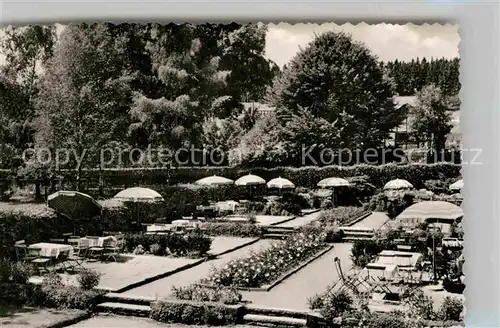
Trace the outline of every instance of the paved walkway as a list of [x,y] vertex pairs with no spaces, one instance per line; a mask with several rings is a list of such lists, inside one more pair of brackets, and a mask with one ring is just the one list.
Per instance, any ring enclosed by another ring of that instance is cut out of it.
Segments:
[[243,292],[243,299],[250,301],[257,306],[269,307],[308,311],[308,299],[314,295],[325,292],[327,288],[340,278],[339,277],[335,268],[334,258],[339,257],[343,271],[345,272],[351,267],[352,263],[350,257],[351,243],[334,244],[334,248],[299,271],[272,289],[268,292]]
[[376,229],[376,230],[380,228],[390,219],[387,215],[386,213],[380,212],[374,212],[366,218],[350,227],[355,228],[363,228]]
[[144,296],[162,298],[169,296],[173,286],[185,286],[197,282],[201,279],[206,277],[210,274],[212,267],[222,267],[231,260],[247,256],[252,251],[257,251],[261,249],[270,247],[273,241],[271,240],[259,240],[258,242],[232,252],[223,255],[216,259],[205,262],[190,269],[176,273],[172,275],[137,288],[125,292],[124,295]]

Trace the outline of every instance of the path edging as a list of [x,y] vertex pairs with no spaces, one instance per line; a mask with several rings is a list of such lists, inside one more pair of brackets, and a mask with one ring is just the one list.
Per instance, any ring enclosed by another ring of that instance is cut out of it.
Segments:
[[38,327],[39,328],[62,328],[67,327],[88,319],[92,317],[95,313],[88,311],[71,318],[67,319],[51,324]]

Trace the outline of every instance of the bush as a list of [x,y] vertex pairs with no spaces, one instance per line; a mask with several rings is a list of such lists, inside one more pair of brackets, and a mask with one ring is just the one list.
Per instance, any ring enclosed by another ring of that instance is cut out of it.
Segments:
[[90,290],[98,286],[100,281],[101,274],[94,270],[86,269],[79,273],[78,278],[78,282],[81,288],[85,290]]
[[388,200],[387,197],[384,192],[381,192],[371,197],[369,204],[369,209],[372,211],[382,212],[386,212],[387,210],[387,204]]
[[58,219],[56,213],[44,204],[26,204],[0,203],[0,257],[6,257],[12,259],[16,259],[14,244],[17,240],[24,239],[28,245],[55,237],[65,229],[72,225],[70,220],[62,218]]
[[15,262],[5,258],[0,259],[0,282],[10,282],[22,284],[27,284],[30,278],[35,272],[34,268],[31,264],[22,262]]
[[190,325],[208,325],[221,326],[235,324],[241,322],[243,318],[243,312],[241,307],[237,306],[224,305],[219,303],[203,303],[188,301],[182,301],[166,300],[152,303],[150,317],[157,321],[165,323],[180,323]]
[[45,298],[41,290],[41,286],[33,284],[22,284],[10,282],[4,283],[3,281],[0,285],[0,304],[6,304],[20,306],[37,306],[44,305]]
[[162,246],[158,243],[155,243],[150,246],[150,253],[154,255],[161,256],[165,255],[166,251],[166,249],[161,247]]
[[146,249],[158,251],[157,255],[164,255],[167,253],[174,256],[185,256],[190,255],[199,257],[205,255],[210,250],[212,241],[209,237],[205,236],[198,232],[183,234],[149,234],[141,233],[125,234],[125,248],[132,253],[139,245]]
[[320,313],[327,322],[333,322],[334,319],[349,311],[353,309],[353,300],[351,296],[344,291],[340,291],[338,292],[330,293],[324,296],[322,300],[322,305],[320,309]]
[[101,292],[94,290],[87,290],[73,286],[64,286],[49,285],[45,286],[42,286],[42,290],[45,296],[45,301],[43,305],[50,307],[61,309],[70,309],[91,310],[96,306],[98,298],[102,295]]
[[439,310],[439,315],[440,319],[444,320],[455,321],[459,321],[464,307],[462,301],[458,299],[447,296],[444,299]]
[[[146,169],[111,169],[102,171],[96,170],[83,170],[81,177],[93,183],[97,186],[100,173],[109,185],[108,189],[113,188],[123,189],[124,186],[141,185],[148,185],[159,192],[165,197],[174,199],[178,196],[173,195],[179,187],[163,187],[166,181],[172,184],[183,184],[192,183],[207,176],[218,175],[235,180],[242,176],[250,173],[260,176],[266,181],[279,176],[289,179],[298,187],[316,188],[316,184],[324,178],[333,177],[347,178],[352,177],[364,177],[368,183],[380,188],[388,181],[398,178],[407,180],[419,189],[424,187],[423,182],[428,180],[450,178],[456,180],[460,178],[461,165],[446,163],[439,163],[435,164],[419,164],[399,165],[395,164],[377,165],[369,165],[365,164],[349,166],[339,166],[335,165],[321,167],[313,166],[296,168],[288,167],[259,168],[219,167],[189,167]],[[63,171],[64,179],[71,182],[76,175],[74,171]],[[221,190],[217,190],[218,196],[229,196],[220,199],[229,199],[233,196],[230,190],[225,191],[226,195]],[[193,201],[192,197],[188,203]]]
[[358,218],[367,211],[362,207],[337,207],[322,212],[319,217],[318,220],[323,223],[328,224],[345,225],[349,223],[353,220]]
[[199,227],[201,231],[205,234],[211,236],[223,236],[246,237],[259,237],[262,235],[263,231],[262,227],[251,223],[237,223],[233,222],[215,223],[208,222],[204,223],[201,223]]
[[172,294],[176,299],[183,300],[195,301],[200,302],[217,302],[230,305],[238,304],[241,300],[242,296],[237,289],[232,287],[218,286],[214,288],[210,288],[202,286],[195,284],[182,287],[172,287]]

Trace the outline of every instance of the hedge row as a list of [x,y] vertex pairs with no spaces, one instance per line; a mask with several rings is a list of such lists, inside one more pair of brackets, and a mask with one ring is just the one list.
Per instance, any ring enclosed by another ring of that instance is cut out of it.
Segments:
[[[217,175],[235,179],[250,173],[258,175],[267,180],[278,177],[288,178],[298,186],[313,188],[322,178],[333,177],[341,177],[368,176],[369,182],[378,187],[393,179],[399,178],[408,180],[418,188],[423,188],[425,180],[439,180],[447,178],[460,178],[461,165],[443,162],[434,164],[410,164],[406,165],[388,164],[375,166],[364,164],[349,166],[340,166],[336,165],[320,167],[310,166],[297,168],[291,167],[259,168],[219,167],[199,167],[120,169],[110,169],[100,172],[96,170],[85,170],[82,178],[89,181],[89,185],[96,184],[99,179],[99,174],[102,174],[106,188],[118,187],[122,188],[139,184],[154,185],[171,185],[196,182],[194,181],[208,176]],[[75,176],[74,172],[66,171],[61,173],[63,181],[72,181]]]

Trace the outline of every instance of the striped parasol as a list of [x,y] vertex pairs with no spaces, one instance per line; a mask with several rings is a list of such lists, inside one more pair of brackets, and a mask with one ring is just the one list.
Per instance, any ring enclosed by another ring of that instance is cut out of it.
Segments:
[[138,187],[133,187],[121,191],[113,197],[114,199],[119,200],[126,202],[157,202],[164,201],[163,197],[157,192],[153,190],[148,188]]
[[227,185],[231,185],[235,182],[232,180],[224,177],[213,175],[215,176],[212,176],[206,177],[196,181],[195,183],[199,185],[212,186]]
[[295,186],[290,180],[279,177],[271,180],[267,183],[267,187],[269,188],[286,189],[291,189],[295,188]]
[[429,219],[455,220],[461,218],[464,214],[462,209],[458,206],[448,202],[442,201],[423,201],[415,204],[405,209],[402,213],[398,215],[397,219],[400,220],[411,219],[415,219],[421,222],[424,222]]
[[47,201],[47,205],[58,212],[72,219],[80,217],[87,217],[91,218],[96,216],[100,216],[101,212],[101,205],[89,195],[75,191],[59,191],[48,196]]
[[266,183],[266,181],[262,178],[256,175],[249,174],[244,176],[243,176],[236,180],[235,183],[236,185],[240,186],[244,186],[261,185]]
[[395,179],[390,181],[385,184],[383,189],[386,190],[395,190],[408,189],[412,189],[413,187],[413,185],[409,182],[407,180],[401,179]]
[[341,178],[333,177],[331,178],[327,178],[320,181],[317,185],[318,186],[322,188],[334,187],[349,186],[351,186],[350,185],[349,181],[346,180]]

